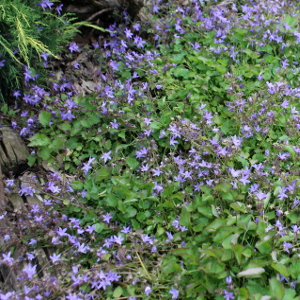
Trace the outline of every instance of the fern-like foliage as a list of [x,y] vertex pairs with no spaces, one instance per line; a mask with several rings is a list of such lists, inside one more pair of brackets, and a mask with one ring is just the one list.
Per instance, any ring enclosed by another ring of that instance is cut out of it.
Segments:
[[[75,18],[70,14],[58,15],[54,9],[50,10],[43,10],[38,4],[42,0],[0,0],[0,62],[4,60],[4,66],[0,67],[0,100],[8,102],[8,98],[14,90],[22,88],[22,74],[25,65],[38,69],[37,65],[41,65],[41,61],[40,54],[46,52],[54,57],[61,51],[61,47],[70,41],[77,31],[78,24],[74,23]],[[55,5],[59,4],[59,1],[55,1]]]

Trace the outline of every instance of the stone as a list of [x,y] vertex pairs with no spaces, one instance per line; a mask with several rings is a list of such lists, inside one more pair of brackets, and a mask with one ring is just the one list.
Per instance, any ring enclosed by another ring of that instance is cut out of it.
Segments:
[[25,144],[19,134],[9,126],[2,126],[0,129],[0,162],[2,169],[3,175],[4,173],[7,177],[11,171],[14,175],[19,174],[28,168],[27,161],[28,161],[29,153]]

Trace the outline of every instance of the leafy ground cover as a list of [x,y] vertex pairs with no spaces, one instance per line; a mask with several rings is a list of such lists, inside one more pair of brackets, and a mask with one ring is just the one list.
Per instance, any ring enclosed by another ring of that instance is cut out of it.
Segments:
[[[299,249],[299,130],[300,126],[299,103],[299,17],[297,1],[246,1],[234,3],[194,1],[183,7],[155,1],[151,7],[154,18],[151,24],[130,23],[125,13],[123,23],[110,25],[109,35],[92,46],[104,69],[94,76],[98,79],[97,91],[91,95],[81,96],[65,77],[58,83],[53,75],[45,87],[35,85],[34,69],[25,72],[28,90],[14,94],[26,103],[20,117],[6,106],[2,110],[33,148],[29,161],[31,165],[45,161],[58,170],[48,174],[42,189],[33,183],[18,188],[21,195],[42,194],[44,209],[33,206],[28,214],[19,213],[15,229],[5,229],[1,232],[6,242],[12,245],[11,251],[2,255],[1,264],[18,265],[18,260],[12,258],[15,242],[11,237],[14,230],[22,237],[24,259],[28,261],[20,280],[26,287],[18,293],[2,289],[0,299],[209,299],[299,299],[300,289],[298,281],[300,272]],[[48,269],[39,271],[34,263],[35,250],[42,246],[55,246],[56,253],[50,256],[52,263]],[[6,180],[7,195],[18,180],[11,178]],[[80,52],[80,47],[73,43],[68,47],[73,56]],[[62,174],[72,175],[74,179],[62,181]],[[27,222],[35,223],[28,232]]]

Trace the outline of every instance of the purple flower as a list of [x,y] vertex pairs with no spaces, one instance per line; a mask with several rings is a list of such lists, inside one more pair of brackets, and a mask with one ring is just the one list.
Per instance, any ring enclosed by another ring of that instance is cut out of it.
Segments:
[[234,299],[235,299],[234,294],[231,292],[226,291],[228,290],[224,290],[224,294],[223,298],[227,300]]
[[157,246],[155,244],[151,249],[151,253],[153,253],[157,251]]
[[102,153],[104,154],[100,157],[103,158],[103,159],[106,164],[107,160],[110,160],[111,159],[111,155],[110,157],[112,151],[108,151],[107,153]]
[[110,213],[106,213],[108,214],[103,215],[103,221],[107,223],[110,223],[110,219],[112,219],[113,218]]
[[168,292],[172,295],[172,299],[177,299],[179,295],[179,291],[177,290],[172,286],[170,291]]
[[16,90],[18,91],[14,91],[13,94],[14,97],[17,98],[20,96],[21,96],[21,94],[20,90]]
[[73,43],[71,43],[69,47],[69,49],[71,53],[75,52],[79,52],[79,48],[75,42]]
[[68,110],[67,113],[61,112],[61,116],[63,120],[67,120],[66,119],[70,121],[76,117],[73,115],[71,110]]
[[21,188],[19,189],[19,193],[22,197],[22,195],[29,196],[33,196],[35,191],[34,189],[28,186],[25,186],[21,185]]
[[59,193],[61,190],[59,187],[54,184],[54,182],[50,181],[49,180],[47,189],[51,191],[53,193]]
[[7,187],[11,187],[14,186],[14,180],[12,179],[7,179],[9,180],[5,180],[6,184]]
[[60,258],[61,254],[56,254],[55,252],[54,254],[50,256],[50,258],[52,261],[54,263],[61,260]]
[[74,61],[73,66],[75,69],[79,69],[79,65],[81,65],[76,61]]
[[111,125],[113,129],[118,129],[119,125],[120,125],[116,120],[115,118],[113,122],[110,122]]
[[285,241],[283,243],[283,247],[286,252],[289,253],[290,253],[289,248],[293,247],[293,244],[291,243],[289,243]]
[[139,31],[140,29],[140,25],[141,24],[137,23],[132,26],[134,30]]
[[62,11],[63,4],[60,5],[55,8],[58,14],[61,15],[61,11]]
[[32,279],[33,275],[36,274],[36,269],[37,265],[32,266],[31,264],[28,264],[28,266],[22,269],[24,270],[21,271],[25,272],[29,279]]
[[261,192],[256,192],[255,194],[257,197],[259,201],[260,201],[264,200],[267,196],[268,194]]
[[227,284],[231,284],[232,282],[232,278],[233,277],[230,276],[226,277],[226,282]]
[[43,52],[40,56],[45,60],[43,61],[47,61],[48,60],[48,56],[50,56],[50,54],[46,52]]
[[5,59],[4,59],[0,61],[0,67],[4,67],[5,63],[4,65]]
[[153,176],[161,176],[159,175],[163,173],[163,171],[161,171],[159,167],[156,169],[152,169],[153,173]]
[[55,4],[53,3],[48,0],[42,0],[42,2],[37,4],[37,5],[42,7],[43,11],[44,10],[48,8],[51,9],[51,7]]
[[8,300],[13,299],[13,297],[15,293],[13,292],[9,292],[5,294],[2,294],[1,292],[0,296],[1,298],[0,299],[3,300]]
[[120,231],[125,234],[126,234],[131,232],[131,228],[129,227],[123,226],[123,229]]
[[28,69],[28,66],[25,66],[25,72],[23,73],[25,77],[24,79],[26,83],[27,82],[31,79],[34,79],[34,76],[31,75],[32,73],[33,72]]
[[159,6],[155,4],[154,6],[153,4],[152,11],[154,13],[158,13],[160,7]]
[[93,233],[95,229],[95,225],[94,224],[92,225],[88,225],[86,231],[87,232],[90,234],[92,234]]
[[114,236],[114,242],[119,245],[122,245],[122,241],[125,239],[123,237],[119,235],[120,236]]
[[173,240],[173,236],[171,232],[166,232],[166,233],[168,237],[167,241],[169,241]]
[[2,255],[3,259],[1,262],[3,263],[7,263],[10,264],[14,262],[14,258],[12,257],[11,256],[11,251],[9,251],[8,254],[3,253]]
[[146,44],[146,43],[141,37],[136,35],[134,39],[134,43],[136,44],[137,48],[144,48],[144,44]]
[[117,61],[113,60],[111,61],[109,62],[111,63],[109,63],[112,68],[113,71],[118,71],[119,69],[119,63]]
[[151,287],[149,286],[148,286],[145,288],[145,292],[146,296],[150,296],[149,295],[152,291]]

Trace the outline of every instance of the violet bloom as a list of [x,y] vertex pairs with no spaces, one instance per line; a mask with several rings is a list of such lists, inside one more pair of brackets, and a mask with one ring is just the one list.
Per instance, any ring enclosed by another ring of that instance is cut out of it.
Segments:
[[293,246],[293,244],[291,243],[289,243],[285,241],[283,243],[283,247],[286,252],[289,253],[290,253],[289,248],[292,248]]
[[170,291],[168,292],[172,295],[172,299],[177,299],[179,295],[179,291],[177,290],[172,286]]
[[168,237],[167,241],[172,241],[173,240],[173,236],[171,232],[166,232],[166,233]]
[[112,68],[113,71],[118,71],[119,69],[119,63],[114,60],[111,60],[113,61],[109,61],[111,62],[109,63]]
[[5,180],[7,188],[8,187],[13,187],[14,185],[14,180],[12,179],[7,179],[9,180]]
[[152,291],[151,287],[149,286],[148,286],[145,288],[145,292],[146,296],[150,296],[149,295]]
[[93,233],[95,229],[95,225],[94,224],[92,225],[88,225],[86,230],[84,230],[90,234],[92,234]]
[[140,29],[140,25],[141,24],[137,23],[132,26],[134,30],[139,31]]
[[76,61],[74,61],[73,66],[75,69],[79,69],[79,65],[81,65]]
[[13,94],[14,97],[17,98],[21,96],[21,94],[20,90],[16,90],[18,91],[14,91]]
[[231,292],[226,291],[228,290],[224,290],[224,294],[223,298],[226,300],[235,299],[234,294]]
[[67,113],[61,112],[61,116],[63,120],[67,120],[66,119],[70,121],[76,117],[73,115],[71,110],[68,110]]
[[103,221],[107,223],[110,223],[110,219],[112,219],[113,218],[110,213],[106,213],[108,214],[103,215]]
[[55,4],[53,3],[48,0],[41,0],[43,1],[37,4],[37,5],[42,7],[43,10],[46,10],[47,8],[51,9],[51,7]]
[[45,63],[48,59],[48,56],[50,56],[50,54],[46,52],[43,52],[40,56],[44,59]]
[[119,125],[120,125],[116,120],[115,118],[113,122],[110,122],[111,125],[113,129],[118,129]]
[[22,197],[23,195],[27,196],[33,196],[35,191],[34,189],[28,186],[23,186],[22,184],[20,190],[19,188],[19,193]]
[[131,39],[133,35],[133,34],[130,29],[126,28],[125,30],[125,34],[127,38]]
[[4,59],[0,61],[0,67],[4,67],[5,63],[4,65],[5,59]]
[[14,262],[14,258],[12,257],[11,256],[11,252],[10,250],[7,254],[3,253],[2,255],[3,259],[2,259],[1,263],[5,263],[10,264]]
[[63,4],[60,5],[55,8],[58,14],[61,15],[61,11],[62,11]]
[[25,66],[25,72],[23,73],[25,77],[24,79],[26,83],[27,82],[31,79],[33,79],[35,78],[31,75],[32,73],[33,72],[28,69],[28,66]]
[[60,258],[61,254],[58,254],[54,253],[54,254],[50,256],[50,260],[51,259],[53,263],[57,262],[61,260]]
[[71,43],[69,47],[69,49],[71,53],[75,52],[79,52],[79,48],[77,44],[74,42],[75,43]]
[[28,266],[21,270],[26,273],[27,277],[30,279],[32,279],[34,274],[36,274],[36,269],[37,265],[32,266],[31,264],[28,264]]
[[261,192],[256,192],[255,194],[257,197],[259,201],[261,201],[265,199],[268,195],[268,194]]
[[129,227],[123,226],[123,229],[120,231],[125,234],[126,234],[131,232],[131,228]]
[[107,153],[103,153],[103,155],[101,157],[101,159],[102,157],[105,163],[109,160],[111,159],[111,155],[110,157],[112,151],[108,151]]

